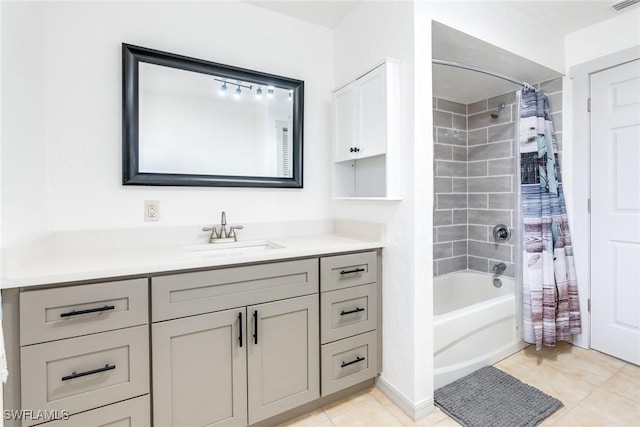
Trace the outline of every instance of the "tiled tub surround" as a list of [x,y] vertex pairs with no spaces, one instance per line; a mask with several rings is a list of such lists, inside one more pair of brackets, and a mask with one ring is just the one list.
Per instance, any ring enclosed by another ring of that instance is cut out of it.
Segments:
[[434,99],[435,182],[434,241],[434,271],[436,275],[467,269],[467,112],[467,105],[441,99]]
[[[518,212],[516,208],[519,184],[516,169],[517,142],[516,133],[517,110],[515,90],[507,93],[465,105],[441,99],[434,99],[435,168],[434,257],[434,274],[439,275],[467,269],[491,273],[495,263],[503,262],[507,265],[506,276],[515,277],[516,243],[518,239],[516,223]],[[556,79],[535,85],[548,94],[559,151],[561,151],[562,131],[562,79]],[[509,243],[495,244],[492,233],[493,227],[500,222],[512,227],[513,234]],[[466,110],[466,133],[455,126],[462,123],[461,114]],[[491,113],[502,103],[506,105],[497,118],[492,118]],[[447,120],[447,113],[451,115],[451,125]],[[466,147],[466,157],[462,149]]]

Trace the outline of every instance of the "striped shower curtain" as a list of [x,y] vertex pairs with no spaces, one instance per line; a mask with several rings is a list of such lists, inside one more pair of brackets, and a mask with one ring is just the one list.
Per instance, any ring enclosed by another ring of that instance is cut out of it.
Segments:
[[523,312],[524,339],[539,349],[544,345],[553,347],[557,340],[569,340],[572,334],[580,334],[581,326],[577,284],[572,245],[558,163],[556,141],[549,112],[548,98],[543,92],[528,88],[521,91],[519,98],[519,143],[524,246],[523,263]]

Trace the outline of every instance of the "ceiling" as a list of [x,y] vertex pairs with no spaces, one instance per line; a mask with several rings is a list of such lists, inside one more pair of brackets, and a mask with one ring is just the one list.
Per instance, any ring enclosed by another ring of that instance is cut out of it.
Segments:
[[[433,57],[471,65],[491,71],[503,73],[518,80],[533,83],[544,81],[560,76],[557,72],[505,50],[463,33],[434,22],[433,31]],[[620,13],[610,7],[614,0],[575,0],[571,1],[519,0],[504,0],[500,1],[484,1],[489,6],[504,9],[506,15],[516,17],[521,16],[534,31],[549,31],[562,36],[613,17]],[[513,90],[520,86],[494,77],[472,71],[438,65],[433,65],[434,96],[440,97],[459,102],[468,103]],[[335,29],[350,12],[363,2],[381,0],[347,0],[343,1],[303,0],[274,1],[270,0],[242,0],[247,3],[331,29]],[[640,6],[637,4],[622,11],[627,11]],[[461,8],[465,2],[457,1]],[[475,0],[476,4],[485,0]]]
[[[432,52],[433,58],[445,60],[473,66],[484,70],[501,73],[519,81],[534,83],[545,81],[561,76],[558,72],[530,60],[434,21],[432,28],[432,37],[433,43]],[[458,68],[433,64],[433,96],[466,104],[517,89],[519,85],[493,76]]]
[[[515,0],[504,0],[499,2],[493,1],[486,1],[486,3],[500,3],[500,7],[512,10],[521,15],[538,21],[546,27],[567,34],[615,16],[618,12],[609,6],[616,1],[612,0],[579,0],[567,1],[557,0],[553,1],[535,0],[523,1]],[[380,1],[376,0],[285,0],[281,1],[265,0],[244,0],[244,2],[279,13],[332,29],[336,28],[345,16],[349,14],[358,4],[364,1]],[[623,10],[625,11],[640,7],[640,3]],[[456,0],[446,0],[452,3]],[[403,0],[388,0],[392,1],[405,1]],[[462,6],[464,2],[457,2]]]
[[345,16],[351,12],[360,1],[321,1],[315,0],[280,1],[258,0],[244,0],[244,2],[266,9],[306,21],[318,25],[333,29],[337,27]]

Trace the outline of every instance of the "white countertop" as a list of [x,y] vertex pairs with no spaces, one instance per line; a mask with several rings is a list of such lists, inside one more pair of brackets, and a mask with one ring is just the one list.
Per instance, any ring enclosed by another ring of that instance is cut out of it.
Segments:
[[129,249],[113,249],[94,251],[44,254],[14,269],[0,280],[0,289],[108,278],[230,265],[323,255],[335,253],[375,249],[383,246],[382,242],[361,240],[334,235],[315,235],[264,239],[283,247],[255,252],[195,256],[185,253],[186,246],[170,246]]

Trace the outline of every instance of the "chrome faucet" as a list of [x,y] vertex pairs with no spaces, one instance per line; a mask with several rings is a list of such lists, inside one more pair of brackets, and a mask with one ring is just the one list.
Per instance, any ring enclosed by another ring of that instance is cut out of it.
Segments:
[[231,226],[228,233],[226,227],[227,223],[226,218],[226,213],[222,210],[220,230],[218,233],[215,226],[207,227],[203,227],[202,230],[211,232],[209,240],[209,243],[219,243],[236,242],[237,240],[236,230],[243,229],[242,225]]

